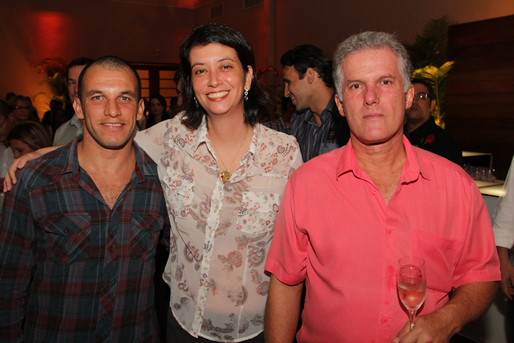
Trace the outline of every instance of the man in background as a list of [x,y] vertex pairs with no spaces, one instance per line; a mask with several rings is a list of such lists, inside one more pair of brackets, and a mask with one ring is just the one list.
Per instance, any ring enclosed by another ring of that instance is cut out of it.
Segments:
[[297,140],[301,150],[304,162],[309,160],[319,155],[337,148],[347,143],[350,136],[347,122],[345,118],[339,115],[334,98],[334,83],[332,77],[332,60],[327,53],[312,45],[301,45],[285,53],[281,58],[281,63],[283,67],[284,89],[284,96],[290,98],[297,111],[291,119],[291,133]]
[[[73,113],[72,117],[58,128],[55,132],[53,144],[54,146],[58,146],[67,144],[76,138],[83,131],[82,122],[77,117],[75,113]],[[93,61],[93,59],[86,57],[75,58],[68,66],[66,74],[67,78],[68,94],[71,105],[78,93],[78,79],[82,71],[86,65]]]
[[404,132],[411,144],[444,157],[457,164],[462,165],[462,152],[457,142],[451,134],[436,124],[434,117],[430,114],[436,108],[436,100],[431,85],[424,80],[420,79],[413,79],[412,83],[414,87],[414,98],[412,106],[406,110],[406,123],[404,128]]

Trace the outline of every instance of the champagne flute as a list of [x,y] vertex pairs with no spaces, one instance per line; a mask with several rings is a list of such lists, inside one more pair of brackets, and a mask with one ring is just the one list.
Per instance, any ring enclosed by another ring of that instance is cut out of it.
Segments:
[[426,293],[426,283],[425,262],[422,258],[414,256],[406,256],[398,260],[398,268],[397,283],[399,298],[409,313],[410,329],[411,331],[414,327],[416,314],[418,310],[424,302]]

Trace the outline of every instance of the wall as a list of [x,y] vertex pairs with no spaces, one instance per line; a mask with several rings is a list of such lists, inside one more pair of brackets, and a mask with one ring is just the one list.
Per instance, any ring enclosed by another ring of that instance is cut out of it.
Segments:
[[[159,5],[167,2],[155,0],[148,4],[138,4],[136,0],[124,2],[109,0],[70,1],[66,0],[19,0],[0,2],[0,78],[0,99],[9,91],[32,96],[46,87],[39,84],[43,78],[29,66],[52,54],[63,56],[67,60],[83,55],[97,57],[106,54],[116,54],[130,61],[178,63],[177,52],[180,43],[193,26],[209,22],[208,13],[210,7],[223,1],[226,15],[214,21],[238,28],[247,38],[256,52],[257,70],[274,64],[280,73],[279,59],[284,52],[299,44],[312,43],[332,54],[339,42],[349,35],[364,30],[383,30],[397,33],[400,39],[412,42],[428,20],[447,14],[456,24],[514,14],[514,0],[485,1],[481,0],[427,0],[423,1],[403,0],[366,0],[352,1],[330,0],[264,0],[262,6],[244,10],[241,0],[214,0],[193,10]],[[49,101],[43,97],[38,97],[44,108]],[[275,17],[276,32],[270,28],[270,22]],[[279,85],[282,77],[276,77],[271,81]],[[269,12],[276,5],[276,13]]]
[[[164,6],[146,5],[100,0],[76,1],[54,0],[19,0],[15,1],[0,1],[0,98],[4,99],[6,93],[10,91],[32,97],[40,91],[49,91],[48,87],[39,83],[45,78],[32,67],[44,58],[55,56],[61,56],[68,61],[80,56],[98,57],[109,54],[117,55],[129,61],[169,63],[178,63],[177,49],[180,43],[193,25],[193,10],[174,8]],[[49,98],[39,95],[34,102],[41,115],[48,108]]]
[[496,169],[500,178],[505,178],[514,153],[514,81],[514,15],[499,18],[452,26],[449,29],[448,57],[455,62],[455,66],[448,78],[447,89],[447,128],[455,137],[464,150],[483,152],[489,152],[493,154],[493,165]]

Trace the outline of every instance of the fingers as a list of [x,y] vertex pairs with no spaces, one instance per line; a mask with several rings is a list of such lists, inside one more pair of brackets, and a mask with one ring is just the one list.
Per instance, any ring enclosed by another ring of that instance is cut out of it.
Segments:
[[397,336],[392,342],[395,343],[399,343],[401,338],[405,335],[410,331],[410,321],[407,321],[407,322],[400,332],[399,332]]

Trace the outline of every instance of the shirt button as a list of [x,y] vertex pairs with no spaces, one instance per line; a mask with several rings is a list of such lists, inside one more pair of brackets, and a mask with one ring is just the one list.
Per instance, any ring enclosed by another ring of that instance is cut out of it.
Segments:
[[108,281],[106,284],[107,287],[110,287],[111,285],[110,281],[109,283]]
[[101,316],[101,319],[104,320],[106,319],[106,315],[105,314]]
[[113,252],[114,248],[113,246],[110,246],[109,250],[111,251],[109,252]]
[[69,233],[68,229],[65,229],[64,232],[66,235]]
[[377,193],[377,190],[373,190],[372,193],[374,195],[378,194]]
[[389,318],[385,317],[384,316],[381,320],[381,321],[383,324],[387,324],[389,322]]
[[387,229],[386,232],[386,234],[390,236],[392,234],[392,230],[391,229]]
[[392,274],[391,273],[387,273],[386,276],[387,278],[391,279],[392,278]]

